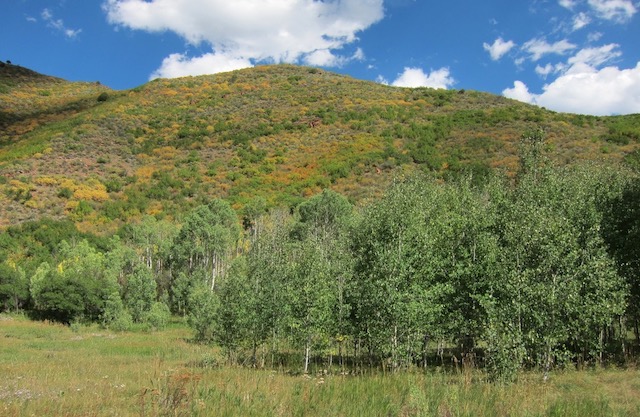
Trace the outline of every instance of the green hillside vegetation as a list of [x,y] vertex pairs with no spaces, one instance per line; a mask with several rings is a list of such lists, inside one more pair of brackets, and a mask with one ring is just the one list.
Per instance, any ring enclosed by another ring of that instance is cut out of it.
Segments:
[[[95,84],[69,83],[5,64],[3,83],[5,138],[0,149],[2,231],[0,235],[0,311],[70,326],[75,332],[92,326],[111,332],[161,332],[178,319],[192,329],[190,340],[213,348],[217,355],[206,359],[206,366],[228,365],[309,374],[338,375],[467,370],[470,382],[509,384],[535,375],[545,382],[567,370],[635,364],[640,350],[640,243],[639,116],[595,117],[560,114],[479,92],[395,88],[351,79],[312,68],[270,66],[204,77],[154,81],[131,91],[115,92]],[[593,402],[584,413],[596,415],[606,402]],[[162,399],[153,397],[153,407],[162,407]],[[49,96],[32,93],[46,86]]]
[[423,170],[442,178],[456,177],[463,172],[472,172],[478,182],[494,169],[513,174],[517,167],[518,142],[522,133],[533,128],[545,129],[549,154],[561,165],[583,160],[637,161],[640,117],[595,117],[556,113],[492,95],[473,91],[396,88],[358,80],[313,68],[279,65],[260,67],[216,75],[154,81],[129,91],[113,91],[94,83],[70,83],[5,63],[0,69],[0,121],[3,127],[0,142],[0,219],[2,227],[43,217],[69,218],[85,231],[108,233],[145,215],[163,216],[178,221],[192,208],[210,198],[224,198],[239,212],[257,198],[266,202],[267,207],[293,206],[328,187],[347,196],[354,202],[376,198],[392,179]]
[[535,130],[522,137],[519,168],[514,179],[494,176],[477,185],[470,176],[444,182],[423,174],[393,183],[380,197],[357,208],[344,196],[328,189],[301,202],[293,212],[285,207],[268,210],[265,200],[246,207],[242,218],[223,199],[211,199],[190,211],[180,224],[148,215],[119,229],[117,234],[108,237],[80,231],[73,222],[44,219],[10,227],[0,235],[0,305],[3,310],[27,313],[31,317],[79,326],[94,323],[112,331],[164,329],[172,314],[183,318],[193,329],[193,340],[220,347],[228,364],[319,372],[362,372],[370,368],[391,372],[466,363],[484,370],[491,381],[513,382],[526,370],[543,371],[545,379],[556,369],[634,362],[639,347],[640,331],[638,252],[640,245],[638,176],[625,168],[588,163],[559,168],[546,158],[543,131]]

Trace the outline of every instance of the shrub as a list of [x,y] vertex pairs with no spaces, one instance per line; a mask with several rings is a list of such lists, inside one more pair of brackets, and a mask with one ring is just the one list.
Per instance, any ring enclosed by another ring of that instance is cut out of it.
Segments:
[[133,326],[133,320],[130,313],[125,310],[123,310],[108,326],[111,330],[119,332],[129,331]]
[[108,100],[109,98],[109,97],[108,93],[104,92],[100,94],[97,99],[98,102],[104,102]]
[[60,189],[57,195],[58,197],[68,199],[72,197],[73,195],[73,194],[72,190],[66,187],[64,187]]
[[155,330],[161,330],[166,328],[171,316],[170,310],[166,304],[161,302],[155,302],[151,307],[146,316],[145,321]]

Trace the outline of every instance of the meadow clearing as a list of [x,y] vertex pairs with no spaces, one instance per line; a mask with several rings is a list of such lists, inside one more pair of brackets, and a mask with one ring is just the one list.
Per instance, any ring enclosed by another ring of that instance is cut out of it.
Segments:
[[226,366],[217,348],[191,342],[192,330],[176,321],[165,330],[156,332],[112,332],[95,326],[71,326],[31,321],[20,316],[0,315],[0,416],[350,416],[640,416],[640,374],[636,367],[555,371],[545,383],[540,373],[522,373],[515,384],[504,385],[487,382],[483,372],[475,369],[430,369],[426,371],[405,371],[389,374],[374,370],[358,375],[325,374],[317,372],[306,375],[283,370],[242,368]]

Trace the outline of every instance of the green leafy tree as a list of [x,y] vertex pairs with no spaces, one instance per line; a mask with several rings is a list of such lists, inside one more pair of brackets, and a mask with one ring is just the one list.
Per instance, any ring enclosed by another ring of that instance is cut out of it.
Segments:
[[144,321],[147,314],[156,300],[157,292],[156,283],[150,269],[145,265],[137,265],[129,276],[123,289],[123,294],[122,298],[125,306],[131,315],[134,322],[140,322]]
[[288,273],[285,278],[285,284],[290,289],[288,300],[289,308],[291,313],[287,325],[288,332],[296,345],[303,347],[304,355],[303,365],[304,373],[308,372],[310,360],[311,350],[315,348],[327,347],[329,344],[334,317],[332,308],[335,304],[335,294],[328,263],[322,253],[325,248],[313,240],[309,239],[290,246],[291,253]]
[[275,210],[270,214],[260,219],[260,235],[252,244],[246,258],[248,283],[244,284],[251,289],[247,311],[248,333],[252,362],[256,367],[265,361],[266,357],[258,358],[258,349],[266,343],[270,352],[272,365],[274,365],[275,356],[280,346],[286,339],[287,327],[291,320],[291,293],[296,290],[286,281],[291,272],[291,252],[289,247],[291,243],[291,234],[294,222],[292,217],[287,211]]
[[152,216],[144,216],[139,223],[128,225],[124,227],[120,234],[125,242],[135,249],[138,258],[152,272],[161,293],[167,293],[169,284],[169,274],[168,261],[172,256],[172,246],[178,232],[176,225],[166,220],[159,220]]
[[18,311],[23,308],[29,299],[29,282],[24,271],[19,267],[10,265],[6,262],[0,264],[0,305],[4,311]]
[[189,309],[188,322],[195,331],[195,340],[202,342],[213,342],[217,334],[217,322],[219,306],[220,306],[219,298],[216,292],[213,292],[205,285],[201,283],[195,286],[189,296]]
[[625,278],[629,291],[629,296],[626,311],[626,315],[632,326],[637,343],[640,343],[640,182],[636,177],[624,184],[621,194],[610,199],[606,207],[602,224],[603,234],[610,252],[615,259],[619,273]]
[[[624,311],[626,289],[623,281],[618,274],[599,230],[602,219],[601,202],[607,199],[605,184],[615,185],[615,181],[595,169],[558,169],[527,160],[528,167],[520,176],[517,186],[503,203],[496,229],[500,237],[502,266],[505,273],[491,284],[490,307],[489,340],[497,341],[498,345],[489,347],[489,351],[524,362],[513,365],[517,368],[526,364],[544,369],[546,374],[557,362],[564,362],[573,355],[581,355],[584,360],[602,353],[604,340],[602,336],[613,320]],[[505,351],[503,341],[506,336],[519,342]],[[490,355],[489,362],[504,363],[506,358],[494,358]],[[518,353],[523,349],[527,350],[525,355]],[[542,146],[536,141],[533,146]]]
[[106,256],[91,246],[85,239],[72,246],[65,241],[60,244],[59,255],[60,262],[54,267],[42,265],[31,280],[30,290],[36,309],[42,317],[69,323],[74,320],[98,321],[104,312],[106,301],[114,294],[118,294],[117,272],[110,268],[106,261]]
[[247,271],[246,257],[240,257],[235,259],[230,268],[228,275],[220,287],[220,305],[217,319],[219,330],[216,340],[225,350],[231,363],[236,363],[240,358],[240,353],[246,349],[252,349],[252,366],[256,363],[254,345],[257,350],[257,345],[262,339],[259,328],[262,324],[258,318],[260,307],[258,303],[259,290],[254,287]]
[[441,193],[436,185],[415,181],[411,181],[392,187],[381,201],[367,208],[354,232],[352,247],[354,260],[354,279],[350,295],[353,325],[358,337],[367,343],[371,352],[388,359],[393,369],[410,364],[415,354],[419,354],[424,346],[425,337],[444,337],[444,321],[447,298],[452,293],[452,287],[443,274],[441,267],[441,258],[432,256],[436,247],[438,230],[429,228],[429,223],[436,212]]
[[298,319],[297,327],[305,330],[302,335],[305,346],[305,362],[304,371],[308,371],[310,348],[327,348],[332,343],[336,341],[341,362],[343,363],[343,346],[346,335],[349,331],[348,318],[350,309],[346,297],[347,287],[351,279],[352,264],[348,246],[348,231],[354,216],[353,207],[344,196],[330,190],[326,190],[302,203],[297,209],[299,221],[294,228],[299,241],[297,249],[298,257],[294,274],[301,290],[298,298],[294,297],[294,315]]
[[172,251],[172,255],[176,266],[191,275],[195,270],[200,269],[206,272],[206,283],[212,291],[215,287],[217,278],[223,275],[234,248],[239,239],[241,230],[237,216],[229,204],[222,200],[216,199],[193,210],[186,218],[175,240]]

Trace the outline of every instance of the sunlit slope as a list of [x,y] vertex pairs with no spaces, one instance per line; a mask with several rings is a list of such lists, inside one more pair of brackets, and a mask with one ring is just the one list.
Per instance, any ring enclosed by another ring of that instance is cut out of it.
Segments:
[[129,91],[113,91],[94,83],[74,83],[34,74],[0,76],[0,118],[3,128],[0,150],[0,226],[45,216],[70,217],[86,230],[112,231],[123,222],[146,213],[178,218],[197,203],[211,197],[228,198],[239,211],[249,204],[290,205],[329,186],[357,201],[375,197],[391,179],[419,170],[433,171],[437,176],[448,177],[471,171],[479,179],[492,169],[513,173],[517,166],[518,142],[526,130],[544,128],[550,157],[561,164],[587,159],[616,163],[638,148],[639,116],[603,118],[556,113],[493,95],[473,91],[396,88],[359,80],[313,68],[277,65],[206,76],[154,81]]

